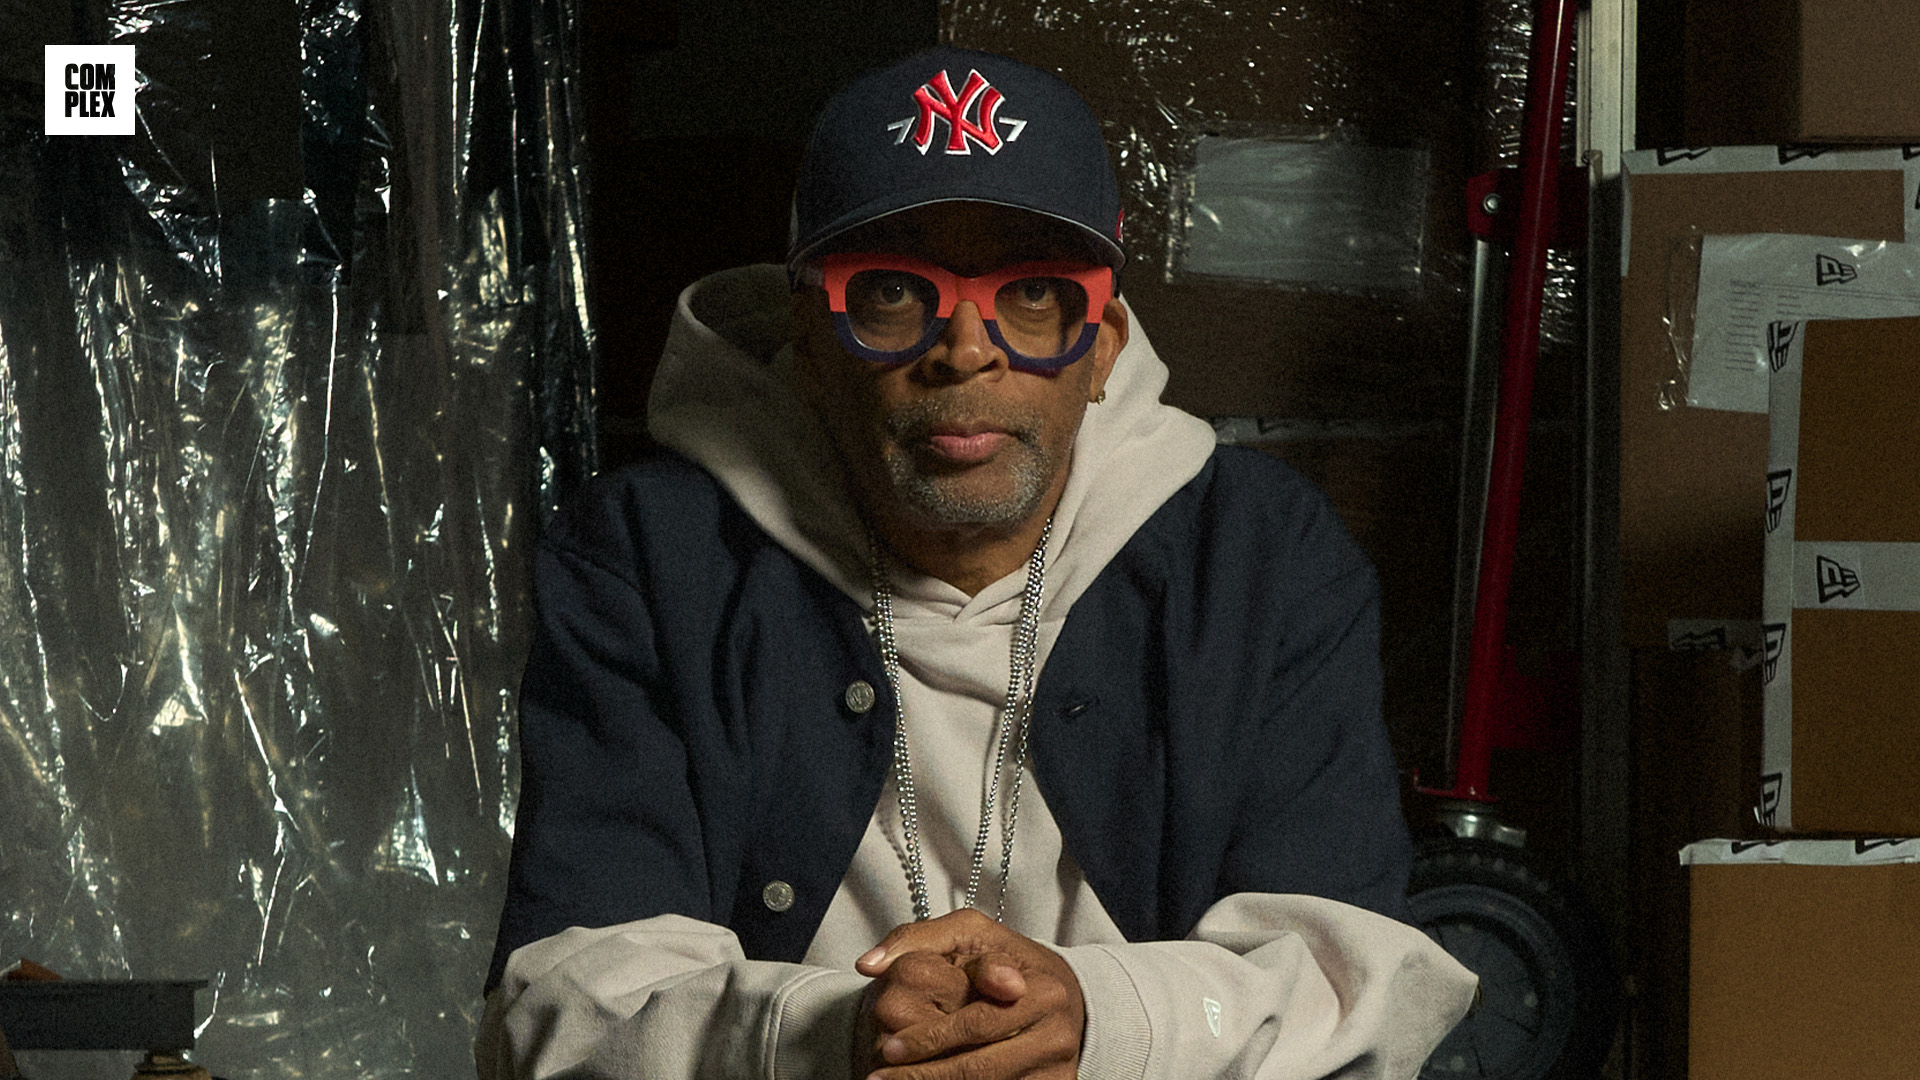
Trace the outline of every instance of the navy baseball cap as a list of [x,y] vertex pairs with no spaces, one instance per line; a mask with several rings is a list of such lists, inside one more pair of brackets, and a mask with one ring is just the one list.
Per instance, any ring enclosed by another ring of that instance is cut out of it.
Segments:
[[1120,241],[1122,215],[1116,183],[1099,123],[1081,97],[1058,76],[993,54],[940,45],[863,76],[832,97],[817,120],[803,157],[797,182],[788,263],[791,270],[846,231],[901,210],[946,201],[990,202],[1033,212],[1079,227],[1106,264],[1117,270],[1126,259]]

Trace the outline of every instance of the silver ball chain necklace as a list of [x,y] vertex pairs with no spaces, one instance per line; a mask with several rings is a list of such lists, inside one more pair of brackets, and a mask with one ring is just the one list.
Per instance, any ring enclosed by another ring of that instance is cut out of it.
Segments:
[[[1011,647],[1009,685],[998,728],[997,748],[974,844],[963,906],[976,908],[987,843],[1010,744],[1014,747],[1012,776],[1007,785],[1006,818],[1001,830],[1000,888],[993,918],[1003,922],[1017,819],[1023,766],[1026,757],[1033,709],[1033,692],[1037,663],[1038,623],[1045,578],[1045,553],[1053,522],[1049,517],[1027,565],[1027,579]],[[892,590],[886,555],[877,535],[869,530],[877,638],[885,671],[895,704],[895,726],[892,746],[894,779],[900,808],[907,875],[915,920],[927,920],[931,912],[919,837],[917,801],[909,748],[892,609]]]

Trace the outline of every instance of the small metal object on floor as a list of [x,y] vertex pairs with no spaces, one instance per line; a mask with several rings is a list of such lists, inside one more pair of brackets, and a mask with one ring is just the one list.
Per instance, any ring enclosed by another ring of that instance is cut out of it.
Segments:
[[133,1072],[133,1080],[212,1080],[206,1069],[188,1060],[185,1052],[194,1045],[194,991],[207,985],[206,980],[66,980],[51,974],[0,980],[0,1080],[13,1080],[21,1075],[7,1047],[19,1050],[140,1050],[147,1054]]
[[167,1080],[212,1080],[208,1071],[195,1063],[188,1061],[183,1053],[171,1051],[149,1051],[144,1059],[135,1069],[132,1080],[156,1080],[161,1077]]

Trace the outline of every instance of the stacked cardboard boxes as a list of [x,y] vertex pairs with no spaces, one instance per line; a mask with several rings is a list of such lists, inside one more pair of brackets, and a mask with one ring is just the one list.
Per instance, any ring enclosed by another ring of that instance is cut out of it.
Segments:
[[1764,622],[1765,737],[1762,818],[1774,829],[1920,836],[1920,631],[1920,375],[1920,318],[1808,322],[1784,352],[1772,383]]
[[[1689,873],[1673,855],[1688,842],[1713,835],[1755,842],[1774,836],[1755,813],[1762,800],[1763,609],[1770,421],[1767,415],[1689,405],[1693,313],[1704,236],[1769,232],[1903,241],[1920,189],[1920,171],[1900,149],[1813,150],[1769,147],[1724,148],[1635,152],[1625,162],[1620,401],[1620,534],[1623,638],[1631,653],[1630,719],[1635,747],[1634,922],[1644,934],[1634,973],[1642,1009],[1635,1040],[1644,1076],[1687,1077],[1688,1040],[1715,1039],[1719,1013],[1699,1012],[1700,994],[1724,990],[1739,957],[1689,970]],[[1691,893],[1693,942],[1724,914],[1713,892]],[[1700,1024],[1688,1024],[1690,997]]]
[[[1772,374],[1764,595],[1762,795],[1758,818],[1775,834],[1831,833],[1912,836],[1920,831],[1920,549],[1920,318],[1807,321],[1787,335]],[[1688,846],[1681,858],[1691,869],[1689,1076],[1693,1080],[1886,1080],[1913,1075],[1920,1045],[1920,841],[1892,839],[1796,840],[1761,842],[1716,841]]]

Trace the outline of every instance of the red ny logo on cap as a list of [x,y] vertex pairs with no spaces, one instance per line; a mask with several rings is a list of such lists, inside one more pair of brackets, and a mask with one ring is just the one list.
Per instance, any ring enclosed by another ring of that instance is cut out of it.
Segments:
[[971,154],[971,144],[976,143],[990,155],[997,154],[1004,144],[1018,139],[1026,124],[1025,120],[1003,118],[1009,127],[1003,141],[998,125],[1003,119],[997,115],[1006,98],[976,70],[972,70],[961,92],[956,95],[946,72],[942,70],[914,93],[919,115],[888,126],[899,133],[896,144],[907,140],[909,126],[914,145],[924,155],[932,144],[936,119],[945,121],[949,130],[944,151],[948,154]]

